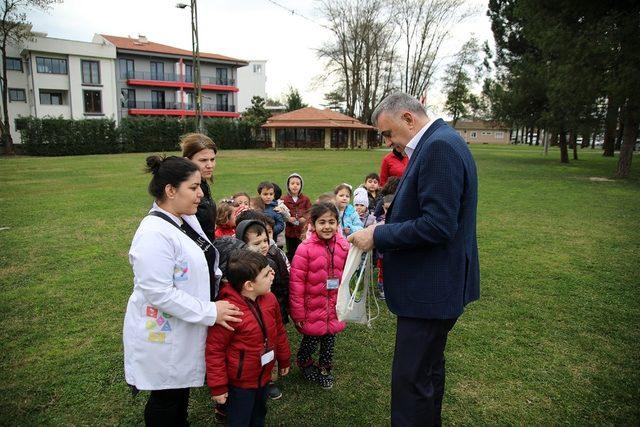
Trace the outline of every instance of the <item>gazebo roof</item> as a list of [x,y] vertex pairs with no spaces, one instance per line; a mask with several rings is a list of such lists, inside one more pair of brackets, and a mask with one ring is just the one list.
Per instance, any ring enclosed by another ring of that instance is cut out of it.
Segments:
[[376,128],[372,126],[364,124],[354,118],[348,116],[329,109],[322,110],[312,107],[306,107],[301,109],[282,114],[269,118],[266,124],[262,125],[263,128],[339,128],[350,129],[375,130]]

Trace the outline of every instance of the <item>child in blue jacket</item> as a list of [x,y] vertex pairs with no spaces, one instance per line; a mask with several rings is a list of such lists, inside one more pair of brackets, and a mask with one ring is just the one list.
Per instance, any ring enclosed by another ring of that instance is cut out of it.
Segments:
[[352,195],[352,187],[348,184],[344,183],[337,186],[334,190],[336,201],[336,206],[339,212],[339,229],[341,233],[345,238],[354,232],[362,229],[363,225],[358,214],[355,209],[350,203]]
[[275,225],[273,232],[274,236],[274,240],[277,240],[277,236],[284,230],[285,224],[283,215],[273,209],[279,205],[274,199],[275,192],[273,183],[265,181],[259,184],[257,190],[259,196],[264,204],[264,214],[274,219]]

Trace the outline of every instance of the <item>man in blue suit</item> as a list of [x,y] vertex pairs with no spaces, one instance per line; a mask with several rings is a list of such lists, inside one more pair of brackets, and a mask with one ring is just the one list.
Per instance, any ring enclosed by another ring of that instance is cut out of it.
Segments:
[[448,334],[468,303],[479,298],[479,266],[476,234],[477,178],[475,162],[465,142],[458,133],[441,119],[431,120],[418,100],[403,93],[394,93],[383,100],[371,116],[388,146],[404,150],[410,159],[386,217],[386,224],[367,228],[350,236],[349,241],[366,251],[375,247],[384,254],[384,291],[389,309],[398,316],[394,357],[392,369],[392,387],[391,418],[393,426],[440,425],[445,378],[445,363],[444,352]]

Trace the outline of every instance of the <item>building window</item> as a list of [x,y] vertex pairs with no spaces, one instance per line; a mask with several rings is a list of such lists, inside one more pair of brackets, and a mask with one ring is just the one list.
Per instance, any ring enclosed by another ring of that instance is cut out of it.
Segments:
[[229,106],[228,101],[228,94],[217,94],[216,97],[217,104],[216,107],[216,111],[228,111]]
[[87,84],[100,85],[100,78],[99,61],[95,61],[81,60],[82,78],[82,83]]
[[498,139],[503,139],[504,137],[504,132],[500,131],[496,131],[495,138]]
[[87,90],[83,90],[84,110],[85,114],[98,114],[102,113],[101,102],[101,91]]
[[40,104],[45,105],[64,105],[64,94],[60,91],[56,91],[40,90],[39,95],[40,100]]
[[9,101],[12,102],[26,102],[26,93],[24,89],[14,89],[10,88],[8,89]]
[[228,84],[228,69],[224,68],[216,68],[216,70],[217,84],[226,85]]
[[193,66],[188,64],[185,64],[185,82],[193,82]]
[[119,59],[119,74],[121,79],[131,79],[135,77],[134,61],[130,59]]
[[59,74],[67,74],[67,60],[65,59],[54,58],[40,57],[36,57],[37,71],[38,73]]
[[134,89],[122,89],[121,92],[121,103],[122,107],[131,108],[136,108],[136,94]]
[[7,66],[7,70],[13,70],[22,72],[23,71],[21,58],[17,58],[7,57],[7,61],[6,62]]
[[253,72],[256,73],[262,73],[262,64],[254,64],[253,67]]
[[164,63],[160,62],[156,62],[152,61],[150,64],[151,68],[150,79],[153,80],[164,80]]
[[151,91],[152,103],[152,108],[155,109],[165,109],[165,95],[164,91]]
[[470,134],[470,138],[475,138],[473,139],[477,138],[477,131],[471,131]]

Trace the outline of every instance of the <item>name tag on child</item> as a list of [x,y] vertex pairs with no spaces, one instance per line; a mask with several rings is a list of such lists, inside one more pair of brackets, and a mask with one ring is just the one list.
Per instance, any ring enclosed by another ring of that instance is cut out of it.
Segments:
[[331,290],[334,289],[338,289],[339,287],[340,282],[338,278],[328,278],[326,282],[327,289]]
[[268,364],[270,362],[274,360],[274,350],[270,350],[262,355],[261,358],[261,365],[264,366]]

